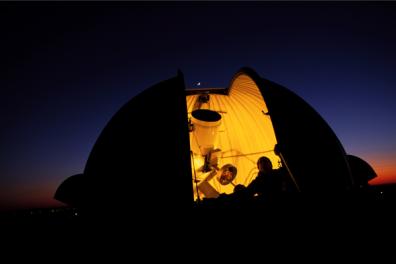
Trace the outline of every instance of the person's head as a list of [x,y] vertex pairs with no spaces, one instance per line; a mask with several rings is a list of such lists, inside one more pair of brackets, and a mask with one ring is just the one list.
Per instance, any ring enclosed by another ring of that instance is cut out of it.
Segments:
[[230,183],[235,179],[237,172],[237,168],[234,166],[230,164],[225,164],[221,169],[221,173],[218,178],[218,180],[222,185],[226,185]]
[[260,172],[267,172],[272,171],[272,164],[269,158],[263,156],[259,158],[257,162],[257,167]]

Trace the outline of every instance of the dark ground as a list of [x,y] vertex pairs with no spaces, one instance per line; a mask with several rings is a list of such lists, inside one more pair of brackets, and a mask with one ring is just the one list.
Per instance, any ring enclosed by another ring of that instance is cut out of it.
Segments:
[[[113,210],[105,207],[92,214],[88,214],[83,210],[68,207],[60,208],[38,209],[4,212],[0,216],[3,241],[9,241],[9,245],[18,247],[18,240],[30,241],[34,240],[30,246],[40,244],[42,240],[62,248],[70,245],[83,247],[92,245],[106,248],[110,250],[114,247],[128,247],[137,256],[154,257],[157,252],[168,248],[167,253],[172,252],[170,258],[181,252],[190,258],[196,257],[202,260],[214,253],[233,259],[233,256],[267,260],[275,260],[275,262],[292,261],[297,264],[303,261],[311,261],[321,263],[331,261],[357,263],[396,263],[396,199],[395,186],[373,189],[372,192],[336,199],[314,199],[301,196],[292,197],[271,205],[258,203],[247,206],[214,203],[207,200],[202,206],[182,211],[159,209],[135,210],[131,208]],[[148,250],[153,253],[144,254]]]

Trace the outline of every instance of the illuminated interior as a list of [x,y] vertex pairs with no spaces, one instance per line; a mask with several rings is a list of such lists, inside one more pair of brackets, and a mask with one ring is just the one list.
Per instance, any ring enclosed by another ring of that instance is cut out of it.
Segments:
[[[254,81],[248,75],[240,74],[232,82],[228,95],[211,93],[210,88],[208,93],[199,93],[192,95],[188,95],[186,99],[190,129],[189,135],[192,164],[192,170],[194,193],[194,201],[198,198],[216,198],[215,194],[232,193],[235,185],[241,184],[247,186],[258,174],[256,163],[260,156],[267,156],[272,162],[274,168],[280,167],[280,158],[274,154],[274,147],[277,142],[270,116],[266,114],[268,110],[262,95]],[[218,113],[222,117],[219,121],[214,119],[207,122],[198,120],[193,116],[194,110],[205,109]],[[228,184],[220,180],[228,167],[234,167],[234,176]]]

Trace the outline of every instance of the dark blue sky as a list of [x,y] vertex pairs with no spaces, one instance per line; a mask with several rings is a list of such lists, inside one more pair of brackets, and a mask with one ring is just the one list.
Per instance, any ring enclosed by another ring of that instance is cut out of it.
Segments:
[[160,81],[175,76],[178,68],[184,72],[188,88],[200,81],[202,87],[223,87],[228,85],[233,74],[243,66],[251,67],[262,76],[287,87],[302,97],[320,113],[337,134],[347,152],[361,157],[370,162],[384,181],[396,181],[396,103],[396,3],[287,2],[223,3],[117,3],[84,3],[38,3],[0,4],[1,41],[0,116],[2,121],[0,135],[0,207],[30,206],[47,206],[56,188],[67,176],[82,172],[91,149],[100,132],[115,112],[134,95]]

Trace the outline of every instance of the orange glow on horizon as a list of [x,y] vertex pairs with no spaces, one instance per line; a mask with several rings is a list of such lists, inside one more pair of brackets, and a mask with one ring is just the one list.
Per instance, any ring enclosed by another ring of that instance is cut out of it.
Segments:
[[17,210],[21,209],[44,208],[59,207],[66,205],[58,201],[53,198],[55,187],[51,185],[50,186],[38,185],[40,186],[34,185],[36,186],[14,186],[1,191],[0,196],[0,211]]
[[369,182],[371,185],[388,184],[392,183],[396,183],[396,168],[386,169],[388,168],[376,169],[374,168],[377,173],[378,176]]
[[366,159],[366,160],[373,168],[376,172],[378,176],[369,182],[372,185],[396,183],[396,157],[395,159],[391,157],[387,156],[388,157],[383,157],[383,155],[374,155],[370,158]]

